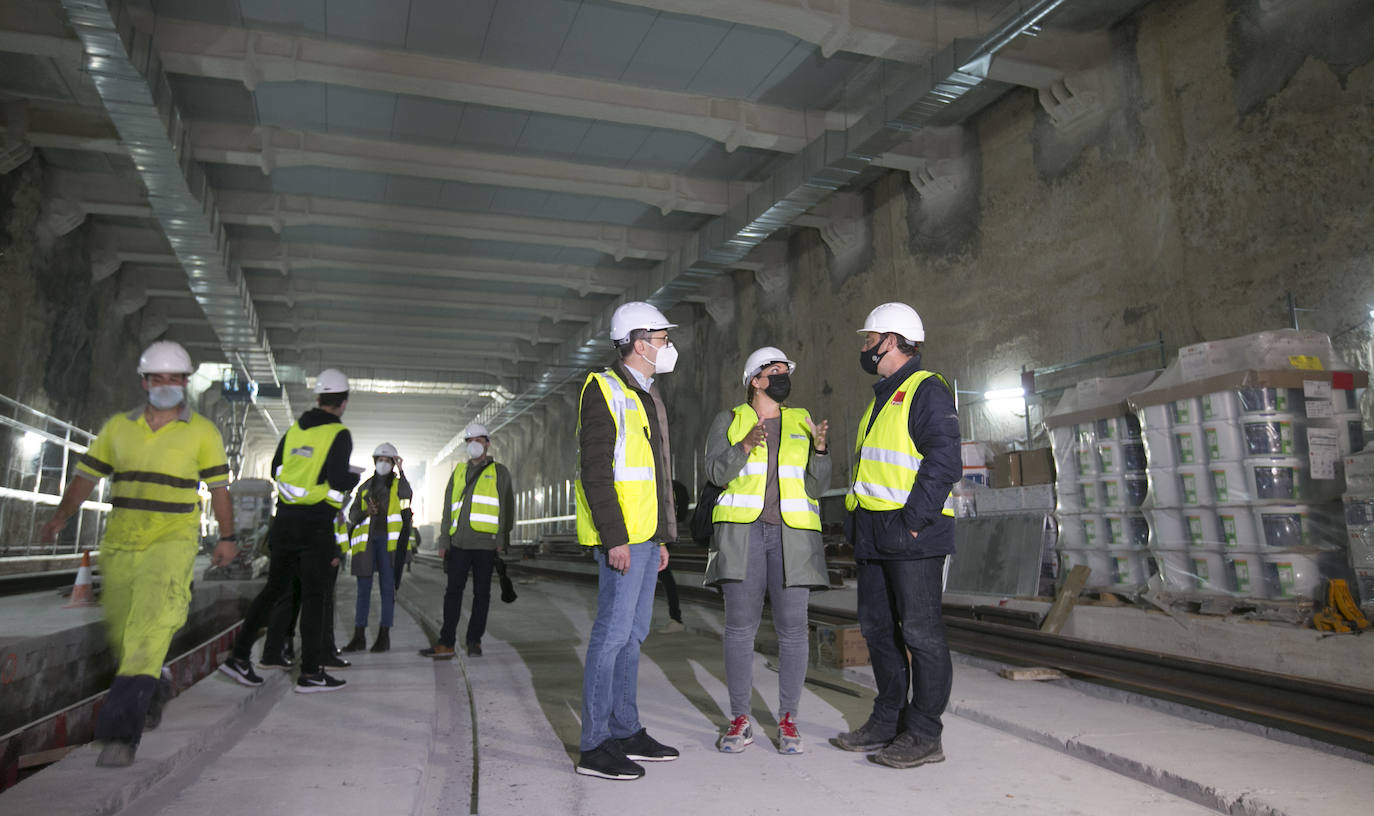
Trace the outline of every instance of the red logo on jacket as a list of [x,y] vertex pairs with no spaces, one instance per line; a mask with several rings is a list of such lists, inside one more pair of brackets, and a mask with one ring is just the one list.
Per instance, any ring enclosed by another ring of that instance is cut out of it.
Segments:
[[895,393],[892,399],[891,404],[898,405],[904,402],[905,395],[906,391],[899,391]]

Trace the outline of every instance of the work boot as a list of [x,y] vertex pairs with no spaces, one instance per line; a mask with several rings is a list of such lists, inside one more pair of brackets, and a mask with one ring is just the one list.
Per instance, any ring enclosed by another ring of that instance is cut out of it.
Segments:
[[435,659],[451,659],[455,656],[455,651],[453,647],[441,644],[437,644],[425,649],[419,650],[419,655]]
[[905,769],[931,763],[941,762],[945,760],[940,739],[930,740],[922,739],[909,731],[898,736],[882,749],[868,757],[871,762],[889,767]]
[[365,650],[367,648],[365,632],[365,627],[355,627],[355,631],[352,639],[343,647],[342,652],[357,652]]
[[846,751],[863,752],[879,750],[891,743],[896,735],[896,725],[883,725],[875,723],[870,719],[857,729],[837,735],[829,740],[832,745]]
[[144,731],[154,730],[160,725],[165,705],[174,695],[174,689],[169,671],[164,669],[158,679],[157,687],[145,716]]
[[469,656],[476,657],[482,656],[482,650],[480,642],[476,641],[469,641],[466,645],[467,653]]
[[379,626],[378,632],[373,647],[369,650],[374,653],[379,653],[389,651],[390,646],[389,641],[389,627],[385,626]]
[[97,759],[96,765],[104,767],[127,767],[133,763],[137,746],[131,742],[115,740],[108,740],[104,745]]

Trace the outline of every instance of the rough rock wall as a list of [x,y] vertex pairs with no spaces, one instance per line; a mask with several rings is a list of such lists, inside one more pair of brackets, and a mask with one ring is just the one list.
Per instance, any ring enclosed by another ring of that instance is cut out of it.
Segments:
[[[844,483],[849,448],[872,381],[858,369],[856,329],[872,305],[904,299],[922,312],[928,336],[925,362],[973,392],[1018,385],[1020,367],[1041,368],[1163,338],[1170,355],[1181,345],[1291,325],[1286,296],[1295,295],[1302,327],[1327,331],[1352,363],[1370,366],[1370,316],[1374,295],[1374,4],[1322,0],[1163,0],[1146,7],[1114,31],[1112,60],[1047,92],[1016,89],[969,123],[954,146],[914,180],[893,171],[864,191],[862,234],[866,244],[840,258],[815,229],[790,234],[786,274],[769,276],[767,288],[752,273],[732,272],[707,306],[677,309],[680,370],[661,379],[671,411],[677,477],[690,484],[713,413],[741,400],[740,367],[753,347],[776,344],[799,360],[792,402],[831,420],[837,455],[835,484]],[[539,434],[524,430],[506,457],[525,486],[569,478],[575,468],[572,413],[538,413]],[[1024,437],[1023,419],[964,394],[966,436],[996,439]],[[1157,366],[1158,354],[1141,353],[1045,381],[1046,386]]]

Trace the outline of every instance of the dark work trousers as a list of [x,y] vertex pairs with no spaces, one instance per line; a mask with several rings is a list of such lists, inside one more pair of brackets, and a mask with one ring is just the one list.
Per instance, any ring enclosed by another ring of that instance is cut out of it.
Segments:
[[297,631],[297,622],[299,618],[301,605],[301,592],[299,579],[292,581],[292,588],[290,594],[278,599],[272,610],[272,615],[268,625],[269,633],[276,631],[284,632],[282,647],[286,646],[295,638]]
[[941,716],[951,695],[952,663],[946,640],[942,611],[942,584],[945,558],[939,556],[910,560],[859,559],[857,610],[860,628],[868,646],[877,688],[872,717],[877,724],[896,726],[899,731],[910,731],[922,741],[938,740],[942,732]]
[[136,745],[140,742],[148,709],[157,690],[158,678],[146,675],[116,676],[101,704],[101,709],[94,728],[95,740],[127,742]]
[[495,550],[464,549],[450,548],[445,553],[447,581],[444,599],[443,620],[438,643],[451,647],[456,646],[456,631],[461,612],[462,599],[469,570],[473,577],[473,599],[465,643],[480,643],[485,630],[490,603],[492,578],[496,554]]
[[[269,534],[270,563],[267,584],[250,606],[234,648],[234,657],[249,661],[256,632],[273,617],[273,610],[279,600],[290,597],[292,582],[299,579],[301,590],[300,634],[302,638],[300,671],[309,675],[320,671],[323,643],[323,621],[326,584],[333,571],[330,562],[338,553],[331,520],[296,516],[275,519]],[[285,637],[285,627],[278,629],[269,628],[264,650],[267,654],[280,653]]]
[[658,579],[663,587],[670,618],[674,621],[681,623],[681,611],[676,583],[670,566],[665,568],[658,573]]

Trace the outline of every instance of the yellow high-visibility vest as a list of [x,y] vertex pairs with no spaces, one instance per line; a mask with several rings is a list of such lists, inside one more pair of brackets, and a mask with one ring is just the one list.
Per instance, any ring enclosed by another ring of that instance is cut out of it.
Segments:
[[[396,550],[403,524],[402,511],[409,507],[410,501],[399,499],[400,476],[396,476],[392,480],[390,491],[390,498],[385,519],[387,535],[387,551],[392,552]],[[354,529],[351,541],[351,552],[355,553],[365,551],[369,537],[371,526],[377,517],[368,517]],[[358,498],[361,507],[367,506],[373,482],[370,480],[360,492]]]
[[[780,421],[780,439],[767,441],[754,447],[741,471],[725,487],[712,512],[712,522],[751,523],[761,516],[764,505],[768,465],[768,444],[778,444],[778,464],[777,471],[780,510],[783,522],[791,528],[817,531],[821,529],[818,503],[805,492],[805,474],[812,446],[810,432],[806,424],[809,414],[806,410],[783,407]],[[738,444],[760,421],[751,405],[743,404],[734,408],[734,418],[726,434],[731,445]]]
[[334,526],[334,534],[335,542],[340,551],[341,555],[348,555],[351,551],[351,546],[347,520],[335,519]]
[[346,429],[342,424],[333,422],[303,430],[297,421],[286,433],[282,453],[282,463],[274,474],[279,500],[286,505],[310,505],[325,502],[337,509],[342,507],[346,497],[344,493],[333,489],[326,481],[319,481],[327,455],[337,435]]
[[[909,431],[910,412],[917,387],[929,377],[940,377],[935,372],[919,370],[908,378],[880,409],[870,429],[869,420],[875,406],[872,400],[860,420],[855,450],[856,466],[853,479],[845,500],[845,507],[851,511],[859,507],[877,512],[903,508],[916,483],[923,456],[916,448]],[[945,498],[942,515],[954,516],[953,501],[951,494]]]
[[[594,382],[601,391],[616,427],[616,434],[613,453],[613,478],[618,501],[628,534],[628,544],[649,541],[656,531],[659,517],[656,465],[650,443],[650,419],[636,391],[626,385],[613,368],[601,372],[591,372],[583,384],[582,395]],[[602,542],[593,522],[580,477],[576,484],[576,524],[579,543],[585,546],[596,546]]]
[[[491,462],[479,473],[473,489],[471,509],[469,513],[469,523],[474,532],[494,534],[500,530],[500,500],[497,488],[497,474],[495,462]],[[448,532],[451,537],[457,533],[459,520],[463,505],[468,465],[465,461],[456,467],[453,476],[453,487],[450,498],[450,527]]]

